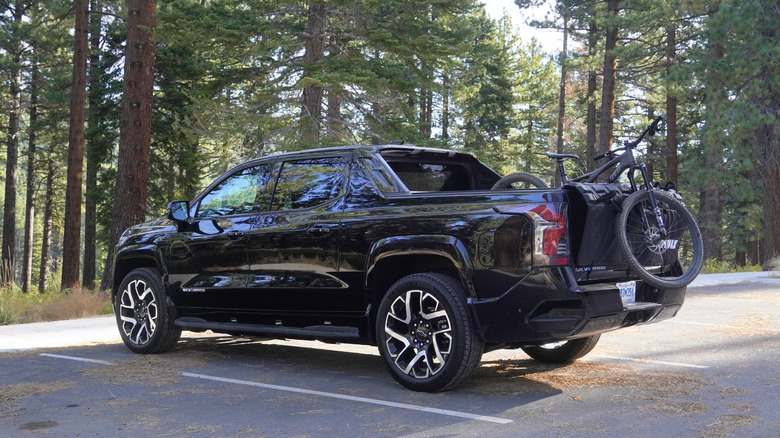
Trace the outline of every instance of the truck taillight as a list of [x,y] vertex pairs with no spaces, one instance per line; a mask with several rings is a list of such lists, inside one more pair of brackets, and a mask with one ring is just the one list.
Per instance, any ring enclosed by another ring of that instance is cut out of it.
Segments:
[[494,207],[497,212],[508,214],[524,214],[532,220],[534,226],[532,248],[533,266],[563,266],[569,264],[569,254],[566,229],[566,204],[562,202],[546,202],[535,206],[525,205],[506,207]]
[[534,250],[533,252],[535,265],[568,265],[568,251],[566,239],[565,214],[565,204],[543,204],[532,209],[528,212],[536,214],[529,214],[534,220]]

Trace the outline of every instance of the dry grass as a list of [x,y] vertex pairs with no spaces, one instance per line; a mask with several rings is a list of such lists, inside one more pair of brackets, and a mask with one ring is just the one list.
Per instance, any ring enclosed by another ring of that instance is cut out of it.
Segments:
[[26,382],[0,386],[0,410],[8,410],[21,400],[27,398],[39,395],[53,392],[77,386],[77,382],[62,380],[43,382]]
[[723,333],[735,336],[766,336],[777,331],[773,323],[774,315],[766,313],[752,312],[738,314],[728,327],[719,327],[708,330],[712,332]]
[[644,389],[666,395],[674,394],[681,395],[688,395],[709,384],[700,375],[692,373],[660,371],[640,372],[633,367],[611,364],[604,364],[580,361],[566,366],[557,366],[534,363],[530,361],[500,361],[483,363],[466,384],[471,386],[471,390],[502,396],[514,396],[525,393],[542,393],[556,391],[569,391],[585,388],[608,387],[621,387],[635,389]]
[[110,314],[112,310],[108,293],[77,289],[67,293],[50,292],[41,294],[36,292],[24,293],[17,289],[1,289],[0,294],[0,325],[62,320],[81,318],[106,314]]
[[714,422],[711,423],[706,426],[706,431],[701,434],[702,437],[714,438],[727,437],[740,435],[733,433],[736,429],[747,426],[754,421],[755,417],[753,416],[742,414],[725,414],[717,417]]
[[181,369],[202,366],[206,364],[207,360],[214,357],[214,353],[208,352],[176,350],[166,355],[134,355],[129,359],[117,362],[114,367],[98,367],[90,368],[78,371],[83,375],[103,383],[119,385],[138,384],[149,387],[162,387],[177,383],[181,380]]

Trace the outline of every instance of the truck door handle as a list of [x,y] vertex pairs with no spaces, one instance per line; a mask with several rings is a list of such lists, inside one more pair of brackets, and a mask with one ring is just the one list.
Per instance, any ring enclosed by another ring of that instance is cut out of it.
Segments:
[[324,236],[330,233],[332,229],[330,225],[320,224],[322,225],[313,225],[308,229],[308,233],[313,236],[320,237]]
[[244,232],[240,231],[230,231],[225,233],[225,234],[229,239],[233,240],[237,240],[241,239],[244,235]]

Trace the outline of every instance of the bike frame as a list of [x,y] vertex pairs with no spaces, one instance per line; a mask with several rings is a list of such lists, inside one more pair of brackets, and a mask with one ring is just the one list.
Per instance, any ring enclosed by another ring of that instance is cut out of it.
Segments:
[[[649,200],[658,225],[661,236],[666,236],[667,232],[660,209],[657,204],[652,188],[652,183],[645,164],[636,161],[633,151],[650,131],[654,133],[658,124],[663,120],[663,116],[659,116],[648,126],[636,140],[632,142],[626,141],[623,148],[625,152],[613,158],[607,163],[594,171],[569,180],[565,172],[563,162],[565,158],[561,157],[557,158],[559,171],[563,184],[570,182],[595,183],[600,176],[613,167],[618,166],[607,179],[607,183],[614,183],[625,171],[629,180],[632,192],[636,192],[640,189],[635,180],[634,174],[636,170],[640,170],[644,183],[644,188],[648,193]],[[641,219],[644,227],[649,227],[646,217],[642,215]]]

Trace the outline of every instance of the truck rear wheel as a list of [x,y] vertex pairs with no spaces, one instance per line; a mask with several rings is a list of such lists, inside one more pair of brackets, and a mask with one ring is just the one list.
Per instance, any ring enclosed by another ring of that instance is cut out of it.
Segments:
[[533,346],[522,347],[523,351],[532,358],[540,362],[560,364],[570,363],[579,358],[583,357],[595,347],[600,337],[600,333],[592,336],[555,343]]
[[434,392],[449,389],[465,381],[479,364],[484,346],[475,331],[473,323],[465,305],[465,294],[462,285],[450,276],[434,273],[409,275],[397,281],[388,291],[379,305],[376,324],[377,342],[380,353],[391,375],[402,385],[416,391]]

